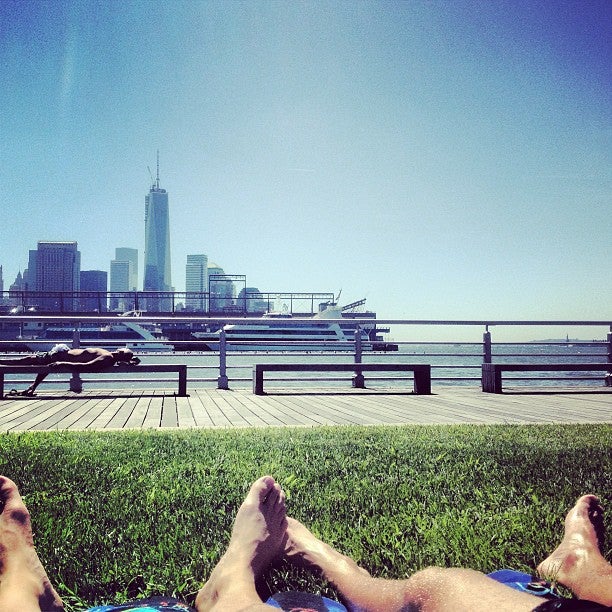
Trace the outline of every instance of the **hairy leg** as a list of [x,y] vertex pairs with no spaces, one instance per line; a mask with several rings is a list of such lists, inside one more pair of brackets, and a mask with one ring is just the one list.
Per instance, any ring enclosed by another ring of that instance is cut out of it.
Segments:
[[454,568],[449,569],[431,568],[417,572],[410,578],[403,580],[390,580],[374,578],[351,559],[320,540],[298,521],[288,517],[287,538],[284,555],[291,561],[300,565],[319,569],[325,578],[339,590],[351,610],[362,610],[386,612],[417,610],[421,612],[444,610],[456,612],[464,610],[471,612],[482,610],[488,612],[494,608],[496,612],[509,611],[530,611],[542,602],[539,598],[511,589],[473,570]]
[[612,567],[605,559],[600,550],[604,533],[603,522],[603,509],[598,498],[593,495],[585,495],[578,499],[575,505],[568,513],[565,519],[565,532],[562,542],[552,554],[538,566],[538,574],[552,582],[561,584],[572,590],[577,597],[597,602],[612,607]]
[[0,477],[0,610],[29,612],[34,611],[54,612],[63,610],[63,603],[53,588],[35,551],[29,513],[14,482],[4,476]]
[[224,611],[254,609],[271,610],[270,606],[265,605],[257,594],[255,582],[275,557],[282,553],[286,535],[285,497],[281,487],[268,475],[256,481],[251,487],[244,501],[238,510],[227,550],[213,571],[209,579],[200,591],[196,599],[196,607],[199,612],[210,610],[220,610]]

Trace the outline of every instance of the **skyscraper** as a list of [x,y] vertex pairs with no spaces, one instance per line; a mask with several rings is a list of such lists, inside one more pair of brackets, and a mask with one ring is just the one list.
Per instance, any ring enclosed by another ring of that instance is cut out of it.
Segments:
[[37,251],[31,251],[28,272],[28,276],[30,284],[29,289],[47,294],[40,296],[39,304],[44,310],[57,311],[75,309],[76,301],[74,293],[80,291],[80,253],[77,248],[77,242],[65,242],[39,241]]
[[106,271],[94,270],[80,271],[80,299],[79,310],[89,312],[107,312],[107,297],[108,275]]
[[208,257],[203,254],[196,254],[192,255],[187,255],[186,272],[186,280],[185,287],[188,294],[192,292],[200,294],[196,295],[187,296],[186,301],[186,306],[188,310],[201,311],[206,311],[206,298],[205,294],[208,290]]
[[126,311],[135,309],[135,293],[137,290],[138,276],[137,272],[138,268],[138,253],[137,249],[123,247],[115,248],[115,259],[111,260],[110,267],[110,306],[111,310],[117,310]]
[[155,181],[151,186],[149,192],[145,197],[145,244],[144,277],[143,290],[148,291],[172,291],[171,274],[169,220],[168,194],[165,189],[160,189],[159,168],[159,153],[157,163],[157,176]]
[[138,279],[138,250],[133,248],[123,247],[119,247],[115,249],[115,261],[126,261],[130,263],[129,276],[127,286],[121,290],[131,291],[137,291]]
[[131,261],[111,260],[110,265],[110,306],[111,310],[116,310],[125,311],[133,309],[133,301],[129,289],[131,266]]

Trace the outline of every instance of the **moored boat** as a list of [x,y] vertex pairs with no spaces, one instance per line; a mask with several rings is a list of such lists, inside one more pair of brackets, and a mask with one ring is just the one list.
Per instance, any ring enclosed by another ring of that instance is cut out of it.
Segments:
[[360,323],[358,319],[343,317],[343,308],[332,302],[321,304],[318,312],[310,318],[294,317],[288,312],[269,312],[263,315],[262,320],[244,322],[226,325],[220,330],[213,332],[194,332],[193,336],[203,342],[202,350],[219,351],[221,331],[225,333],[227,350],[254,351],[354,351],[357,332],[363,350],[397,350],[397,344],[393,349],[391,343],[385,343],[377,333],[377,329],[374,323]]

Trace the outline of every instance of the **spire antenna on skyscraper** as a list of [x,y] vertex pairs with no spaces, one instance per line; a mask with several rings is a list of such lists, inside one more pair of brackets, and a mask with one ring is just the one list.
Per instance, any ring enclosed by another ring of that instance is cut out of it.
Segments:
[[157,171],[156,186],[158,190],[159,188],[159,184],[160,180],[159,173],[159,148],[157,151]]

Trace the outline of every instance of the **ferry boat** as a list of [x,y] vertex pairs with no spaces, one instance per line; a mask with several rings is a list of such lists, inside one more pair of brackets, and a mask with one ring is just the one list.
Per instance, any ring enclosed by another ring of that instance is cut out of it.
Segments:
[[[95,346],[109,350],[115,350],[121,347],[126,347],[135,352],[170,352],[175,349],[171,343],[165,342],[160,330],[153,324],[130,320],[130,318],[139,316],[136,310],[121,314],[122,321],[105,325],[83,323],[79,327],[80,344],[85,347]],[[36,351],[47,351],[60,342],[70,344],[75,327],[69,326],[58,326],[50,325],[32,343],[32,348]]]
[[[397,350],[397,345],[384,342],[377,332],[386,331],[371,323],[359,323],[358,318],[344,317],[343,312],[347,307],[341,308],[337,304],[329,302],[320,305],[319,312],[307,319],[301,318],[294,318],[292,314],[283,312],[269,312],[264,314],[261,321],[246,321],[242,323],[225,325],[222,329],[225,333],[227,350],[250,351],[347,351],[355,351],[355,331],[358,327],[363,350]],[[193,332],[194,338],[204,341],[201,350],[219,351],[221,329],[214,332]]]

